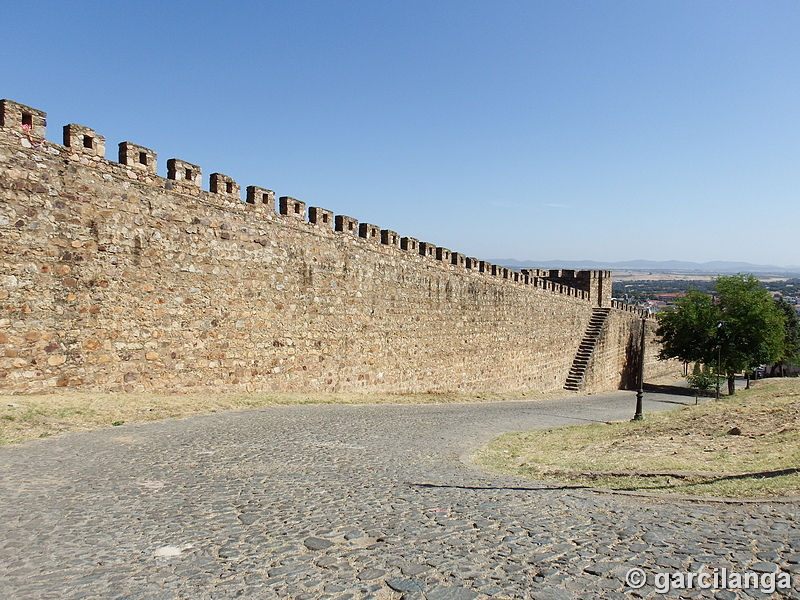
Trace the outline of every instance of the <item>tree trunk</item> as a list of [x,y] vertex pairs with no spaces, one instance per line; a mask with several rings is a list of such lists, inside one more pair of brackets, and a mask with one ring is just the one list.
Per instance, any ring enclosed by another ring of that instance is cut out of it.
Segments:
[[731,396],[735,394],[735,375],[728,375],[728,395],[730,395]]

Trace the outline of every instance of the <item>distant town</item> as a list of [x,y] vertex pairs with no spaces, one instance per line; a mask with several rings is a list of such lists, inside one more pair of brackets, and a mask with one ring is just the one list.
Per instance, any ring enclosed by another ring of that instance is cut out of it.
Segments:
[[677,299],[693,289],[712,295],[715,281],[718,275],[751,274],[756,277],[774,297],[781,297],[794,306],[800,317],[800,266],[780,266],[742,262],[718,261],[702,263],[674,261],[657,261],[637,260],[610,262],[554,260],[546,261],[507,259],[489,259],[494,263],[516,270],[524,268],[567,269],[594,269],[611,270],[613,274],[612,296],[616,300],[656,313],[675,303]]
[[[689,290],[693,289],[710,294],[714,292],[714,275],[695,275],[691,278],[677,278],[681,274],[671,273],[643,272],[637,273],[628,271],[620,274],[614,272],[612,295],[616,300],[648,310],[652,313],[656,313],[675,303],[677,299],[685,295]],[[777,278],[774,274],[761,276],[754,274],[774,297],[781,297],[794,306],[800,317],[800,278]],[[635,279],[638,275],[642,279]]]

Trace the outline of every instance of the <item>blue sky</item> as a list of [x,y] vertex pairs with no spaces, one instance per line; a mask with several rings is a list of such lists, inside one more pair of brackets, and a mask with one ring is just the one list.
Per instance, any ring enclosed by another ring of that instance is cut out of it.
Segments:
[[243,186],[255,185],[473,256],[527,260],[726,260],[800,266],[800,2],[792,1],[420,1],[415,0],[164,2],[53,2],[5,0],[0,29],[0,95],[48,112],[48,138],[59,143],[63,124],[79,122],[106,136],[109,159],[120,141],[130,141],[156,150],[162,175],[168,158],[181,158],[203,167],[205,189],[210,172],[229,174]]

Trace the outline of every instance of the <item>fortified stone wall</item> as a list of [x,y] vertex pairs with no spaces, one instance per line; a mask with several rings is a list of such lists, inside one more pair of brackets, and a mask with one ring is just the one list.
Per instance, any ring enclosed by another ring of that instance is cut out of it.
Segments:
[[641,326],[645,325],[645,380],[656,380],[667,376],[678,377],[682,374],[682,365],[675,361],[661,361],[657,360],[658,348],[655,331],[657,326],[654,318],[643,318],[639,311],[629,312],[616,307],[610,312],[600,337],[583,386],[582,391],[590,393],[604,391],[610,389],[636,389],[638,381],[638,369],[641,350]]
[[[603,272],[573,273],[558,281],[544,271],[516,272],[323,209],[250,185],[242,202],[239,185],[229,176],[212,173],[208,191],[201,190],[202,168],[186,161],[169,159],[167,179],[158,176],[156,152],[129,142],[119,144],[119,161],[106,160],[104,138],[85,126],[64,126],[64,146],[45,140],[45,112],[5,100],[0,103],[0,358],[0,392],[25,393],[57,388],[121,391],[254,391],[285,390],[414,392],[419,391],[549,391],[562,387],[594,307],[609,300],[597,295],[611,286]],[[593,390],[617,389],[629,358],[626,345],[639,326],[640,314],[614,309],[587,378]]]

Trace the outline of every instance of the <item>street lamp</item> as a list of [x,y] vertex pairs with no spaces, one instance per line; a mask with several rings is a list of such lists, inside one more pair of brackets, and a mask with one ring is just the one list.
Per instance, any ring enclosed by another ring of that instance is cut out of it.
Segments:
[[720,335],[725,322],[720,320],[717,325],[717,345],[718,355],[716,377],[716,400],[719,400],[720,394],[720,380],[719,376],[721,368],[721,342]]
[[645,342],[646,316],[642,316],[641,323],[640,351],[639,355],[638,376],[635,414],[632,421],[639,421],[643,420],[643,408],[642,404],[643,398],[643,380],[645,356]]

